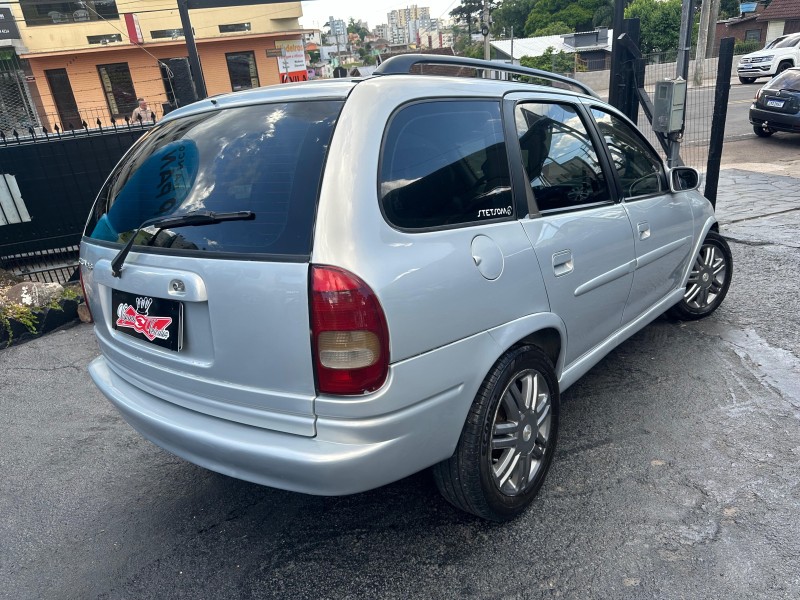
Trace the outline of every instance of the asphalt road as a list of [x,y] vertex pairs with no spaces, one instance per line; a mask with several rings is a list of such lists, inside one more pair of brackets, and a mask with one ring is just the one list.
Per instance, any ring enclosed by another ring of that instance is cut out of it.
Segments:
[[[0,352],[0,599],[320,598],[746,598],[795,599],[800,597],[800,360],[800,308],[794,274],[800,272],[800,256],[794,234],[800,227],[798,204],[772,205],[755,168],[727,179],[729,196],[740,189],[738,208],[720,201],[723,232],[731,238],[735,264],[734,282],[722,309],[704,322],[681,323],[660,319],[623,344],[563,395],[560,443],[550,475],[531,510],[510,524],[494,526],[458,512],[440,498],[426,472],[365,494],[339,498],[317,498],[265,488],[209,472],[172,456],[140,438],[93,387],[84,368],[97,352],[90,325],[80,325]],[[768,156],[763,147],[796,153],[795,141],[778,133],[764,145],[739,151],[753,162]],[[786,167],[777,189],[792,190],[794,167]]]

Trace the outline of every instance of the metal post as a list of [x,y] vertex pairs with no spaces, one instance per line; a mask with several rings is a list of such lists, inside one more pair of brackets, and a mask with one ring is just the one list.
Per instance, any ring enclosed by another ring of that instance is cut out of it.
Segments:
[[[681,27],[679,37],[679,50],[677,59],[676,78],[687,81],[688,77],[692,32],[693,26],[694,4],[694,0],[683,0],[681,20]],[[683,163],[680,157],[680,146],[683,134],[683,127],[680,132],[669,134],[669,140],[668,165],[671,167],[682,165]]]
[[[623,74],[624,88],[623,95],[624,111],[626,115],[634,124],[638,124],[638,119],[639,107],[637,89],[643,82],[637,82],[637,64],[634,56],[632,52],[626,49],[626,59],[623,68]],[[640,20],[637,18],[624,20],[624,29],[630,40],[637,49],[640,44]]]
[[178,0],[178,8],[186,44],[191,71],[192,78],[194,82],[196,91],[199,99],[205,99],[208,95],[201,65],[189,16],[187,0]]
[[718,69],[715,92],[715,100],[712,121],[706,175],[705,195],[715,208],[723,146],[725,124],[727,113],[735,38],[723,38],[720,44]]
[[680,77],[686,80],[688,79],[689,59],[689,54],[691,47],[692,26],[693,24],[694,4],[694,0],[683,0],[682,9],[680,34],[679,35],[679,48],[677,60],[676,78]]
[[[621,81],[623,61],[623,53],[617,48],[616,39],[612,43],[612,49],[610,70],[609,93],[609,103],[616,108],[621,108],[621,98],[625,83]],[[624,23],[624,4],[625,0],[615,0],[614,9],[613,27],[614,35],[617,39],[623,33]]]
[[513,24],[510,29],[511,35],[511,46],[510,50],[511,58],[511,64],[514,65],[515,63],[514,55],[513,51],[514,43],[514,31]]

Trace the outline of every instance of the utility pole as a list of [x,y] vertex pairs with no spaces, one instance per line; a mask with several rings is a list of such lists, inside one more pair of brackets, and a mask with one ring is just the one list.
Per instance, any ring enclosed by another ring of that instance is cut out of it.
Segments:
[[[683,79],[685,82],[688,78],[689,64],[689,57],[691,46],[691,39],[693,26],[694,4],[694,0],[683,0],[682,7],[681,26],[679,37],[679,50],[677,60],[676,79]],[[681,131],[669,134],[668,167],[674,167],[681,164],[680,153],[680,148],[683,132],[683,126]]]
[[709,57],[709,48],[713,47],[716,22],[718,16],[720,4],[720,0],[706,0],[702,3],[697,46],[695,58],[695,66],[693,76],[693,83],[696,87],[702,85],[704,74],[705,59]]

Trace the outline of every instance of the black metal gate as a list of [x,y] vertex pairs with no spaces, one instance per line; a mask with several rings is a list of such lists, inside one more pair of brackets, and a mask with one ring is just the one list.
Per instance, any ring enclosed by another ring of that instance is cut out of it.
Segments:
[[26,137],[0,135],[0,268],[35,281],[67,281],[75,271],[81,234],[94,199],[110,171],[126,151],[151,125],[136,125],[111,128],[84,129],[65,133],[35,135],[32,127]]

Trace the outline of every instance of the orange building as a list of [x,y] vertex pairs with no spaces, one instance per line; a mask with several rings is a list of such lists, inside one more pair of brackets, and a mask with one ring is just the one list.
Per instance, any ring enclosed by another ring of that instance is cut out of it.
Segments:
[[[139,98],[144,98],[158,119],[167,107],[186,104],[192,86],[183,34],[176,0],[82,0],[71,2],[22,0],[11,7],[27,52],[21,55],[30,65],[42,124],[52,130],[57,124],[63,130],[80,127],[83,120],[91,128],[99,121],[104,126],[130,118]],[[190,15],[207,89],[209,95],[273,84],[305,76],[302,42],[303,32],[298,22],[302,13],[300,1],[280,4],[264,4],[236,7],[193,10]]]

